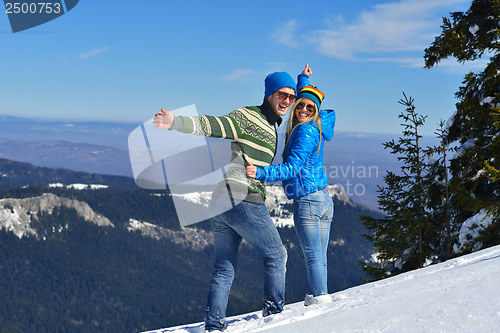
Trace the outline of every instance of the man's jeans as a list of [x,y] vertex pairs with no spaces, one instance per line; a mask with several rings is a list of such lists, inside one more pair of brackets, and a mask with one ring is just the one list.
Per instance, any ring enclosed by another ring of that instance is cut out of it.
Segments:
[[287,253],[276,228],[265,205],[243,201],[233,207],[229,197],[214,194],[210,204],[211,224],[214,237],[214,269],[208,293],[205,317],[205,330],[221,330],[225,328],[225,318],[229,291],[233,280],[236,267],[239,248],[242,238],[255,248],[262,257],[264,265],[264,297],[263,316],[281,312],[284,305],[285,277]]
[[298,239],[304,254],[311,293],[314,297],[326,294],[328,293],[327,282],[327,251],[329,240],[330,229],[334,210],[332,199],[329,193],[325,189],[294,199],[294,222]]

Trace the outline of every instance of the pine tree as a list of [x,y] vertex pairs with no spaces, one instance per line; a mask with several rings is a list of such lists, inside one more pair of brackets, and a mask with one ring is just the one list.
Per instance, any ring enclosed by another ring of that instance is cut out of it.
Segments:
[[430,223],[434,231],[437,235],[434,237],[435,243],[433,246],[434,251],[433,256],[436,261],[445,261],[452,256],[452,252],[453,246],[456,242],[457,230],[457,223],[455,223],[456,211],[452,204],[451,189],[457,179],[450,179],[449,164],[449,153],[455,149],[449,147],[446,135],[448,130],[445,122],[441,120],[439,129],[435,133],[440,142],[438,146],[427,148],[426,153],[429,157],[429,173],[427,179],[427,184],[429,195],[428,206]]
[[425,68],[431,68],[445,58],[454,57],[461,63],[478,59],[485,55],[491,57],[483,72],[467,74],[456,96],[459,100],[453,122],[447,134],[447,142],[458,144],[459,148],[451,162],[451,174],[457,186],[452,186],[452,200],[456,205],[457,211],[456,222],[461,223],[484,210],[494,217],[492,224],[483,231],[477,240],[472,240],[467,248],[457,249],[459,254],[500,243],[500,181],[498,171],[500,166],[498,136],[500,132],[499,126],[495,126],[495,114],[498,114],[500,78],[499,72],[500,66],[500,28],[498,24],[500,20],[500,0],[473,0],[467,12],[451,12],[451,20],[443,17],[442,33],[425,52]]
[[[500,170],[493,165],[494,164],[487,161],[485,163],[486,175],[493,181],[500,181]],[[500,135],[497,134],[493,140],[491,144],[493,153],[492,162],[500,159]],[[495,121],[494,126],[500,130],[500,107],[493,106],[493,117]],[[497,206],[498,208],[498,203]]]
[[[496,198],[492,198],[489,205],[485,207],[488,213],[488,217],[492,217],[493,221],[480,235],[477,240],[484,248],[500,244],[500,200],[495,201],[499,196],[499,190],[496,190]],[[498,167],[500,159],[500,135],[498,132],[491,142],[492,150],[492,157],[489,161],[485,161],[484,168],[485,166],[485,174],[489,181],[500,185],[500,171]],[[493,117],[495,121],[494,126],[500,131],[500,107],[496,106],[492,106],[493,113]]]
[[391,153],[399,155],[398,160],[403,162],[400,175],[388,171],[384,178],[386,186],[379,188],[378,202],[381,210],[387,214],[383,219],[377,219],[366,216],[360,217],[364,225],[372,233],[364,236],[372,242],[377,250],[377,259],[383,263],[381,268],[362,262],[363,271],[374,279],[379,279],[390,275],[423,267],[427,258],[431,256],[432,230],[429,223],[426,207],[427,193],[425,181],[427,174],[426,156],[420,142],[419,128],[424,124],[426,117],[421,116],[415,111],[414,100],[405,96],[399,103],[406,106],[406,110],[399,115],[404,121],[403,137],[400,137],[397,144],[394,140],[384,143],[384,149],[391,149]]

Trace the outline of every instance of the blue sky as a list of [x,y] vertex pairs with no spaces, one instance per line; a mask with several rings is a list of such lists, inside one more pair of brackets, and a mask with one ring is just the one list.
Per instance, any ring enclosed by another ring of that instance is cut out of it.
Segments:
[[447,120],[455,109],[455,94],[467,72],[483,70],[487,59],[461,65],[451,58],[430,70],[423,69],[423,52],[441,32],[442,17],[454,11],[466,11],[470,5],[471,0],[376,0],[314,1],[309,9],[304,1],[275,2],[271,1],[191,1],[129,0],[113,1],[81,0],[73,10],[55,20],[13,35],[6,13],[0,14],[0,115],[71,120],[88,120],[141,123],[153,117],[162,107],[171,110],[192,104],[196,105],[199,114],[222,115],[242,106],[261,104],[263,97],[265,75],[275,71],[288,71],[295,79],[307,62],[314,71],[310,81],[326,94],[323,106],[337,111],[337,131],[364,133],[400,133],[402,129],[397,117],[404,109],[398,102],[404,92],[415,99],[418,113],[429,116],[422,134],[432,135],[440,119]]

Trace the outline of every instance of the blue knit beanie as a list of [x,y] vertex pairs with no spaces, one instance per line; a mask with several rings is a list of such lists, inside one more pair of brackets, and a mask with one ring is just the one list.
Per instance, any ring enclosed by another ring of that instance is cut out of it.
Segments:
[[264,99],[266,99],[273,93],[279,89],[285,87],[289,87],[295,90],[296,84],[292,77],[286,72],[275,72],[268,75],[265,80],[265,94]]

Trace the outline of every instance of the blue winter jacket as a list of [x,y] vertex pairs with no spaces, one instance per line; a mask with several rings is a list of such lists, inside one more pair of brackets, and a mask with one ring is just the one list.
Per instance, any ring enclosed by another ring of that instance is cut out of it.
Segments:
[[328,179],[325,171],[323,168],[323,149],[325,141],[330,141],[334,135],[335,117],[335,110],[322,110],[318,113],[322,123],[322,137],[321,144],[317,121],[300,124],[293,132],[287,145],[282,164],[266,166],[261,168],[257,168],[257,174],[255,178],[266,182],[281,181],[286,195],[290,199],[294,199],[325,188],[328,184]]
[[[325,188],[328,184],[328,179],[326,173],[323,168],[323,149],[325,141],[330,141],[334,135],[335,117],[335,110],[320,110],[319,115],[322,125],[322,138],[320,143],[318,123],[314,121],[298,125],[293,132],[287,145],[282,164],[266,166],[261,168],[257,168],[257,172],[256,179],[268,182],[281,181],[286,195],[290,199],[294,199]],[[303,87],[309,85],[308,75],[304,74],[298,75],[297,92]]]

